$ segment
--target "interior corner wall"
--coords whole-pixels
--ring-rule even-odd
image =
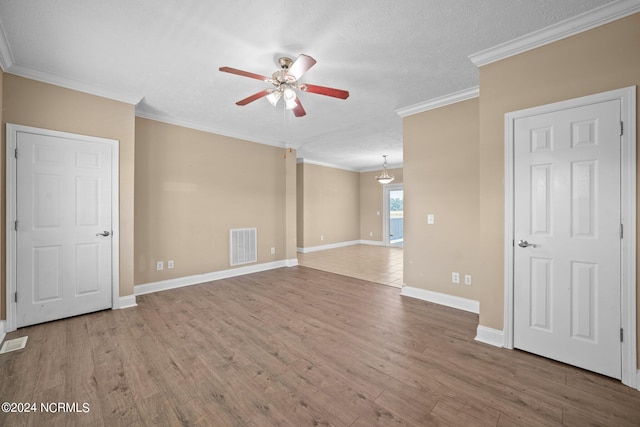
[[[6,146],[6,124],[10,123],[78,134],[101,137],[119,141],[120,219],[119,237],[120,241],[120,286],[119,293],[121,297],[133,294],[134,206],[134,166],[135,150],[134,145],[135,107],[132,105],[32,80],[5,73],[2,80],[3,115],[2,120],[2,146],[0,150],[0,162],[3,171],[0,186],[2,190],[1,224],[2,232],[1,247],[3,268],[6,261],[6,237],[3,233],[6,229],[6,164],[5,154]],[[1,277],[2,286],[0,296],[4,300],[6,281],[4,271]],[[2,306],[2,319],[6,318],[4,301]]]
[[[288,250],[286,245],[287,187],[286,177],[287,163],[281,148],[246,141],[137,117],[136,122],[136,164],[135,283],[138,285],[230,269],[230,228],[257,228],[258,245],[257,264],[285,260]],[[165,270],[156,271],[156,261],[165,261]],[[174,260],[174,269],[166,269],[167,260]],[[275,248],[275,254],[271,254],[271,248]]]
[[[384,186],[377,182],[375,178],[381,174],[382,170],[377,171],[363,172],[360,173],[360,240],[384,243],[383,230],[384,207],[383,202],[384,196],[383,194]],[[403,184],[403,168],[396,168],[394,169],[389,169],[389,173],[394,176],[394,180],[392,184]]]
[[[624,18],[509,58],[480,67],[480,222],[479,226],[482,245],[479,261],[480,267],[479,284],[482,290],[480,301],[480,324],[498,330],[503,328],[504,304],[504,115],[509,112],[560,101],[640,84],[640,14],[635,14]],[[640,315],[638,317],[638,332],[640,332]],[[640,116],[636,122],[640,126]],[[640,291],[637,295],[640,303]]]
[[[479,202],[478,173],[479,139],[478,133],[479,99],[475,98],[403,118],[405,214],[404,263],[404,283],[409,286],[474,300],[479,300],[480,288],[477,282],[472,280],[472,286],[452,283],[452,272],[458,272],[461,278],[470,274],[474,280],[478,270]],[[427,222],[427,214],[434,214],[435,223],[430,226]]]
[[[296,180],[297,184],[296,191],[296,228],[297,232],[296,243],[297,248],[303,248],[304,246],[304,173],[304,164],[300,162],[296,164]]]
[[[359,173],[340,169],[305,163],[300,164],[302,171],[302,184],[298,183],[302,188],[302,236],[298,236],[298,241],[302,243],[301,248],[306,248],[355,241],[360,239],[360,201],[359,190],[360,182]]]

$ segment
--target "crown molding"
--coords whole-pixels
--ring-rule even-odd
[[[441,107],[463,101],[478,97],[479,95],[479,86],[473,87],[459,91],[416,104],[395,110],[395,112],[403,118],[412,115]]]
[[[471,55],[468,58],[478,67],[486,65],[557,41],[620,19],[640,11],[640,2],[636,0],[618,0],[549,26]]]
[[[353,172],[360,172],[360,170],[352,168],[337,165],[329,163],[312,160],[304,158],[297,158],[296,161],[299,164],[309,164],[317,166],[326,167],[330,168],[343,170]]]
[[[1,20],[0,21],[0,66],[5,72],[15,64],[15,60],[7,39]]]
[[[128,104],[135,105],[142,100],[142,96],[116,92],[93,85],[88,84],[84,82],[59,76],[25,67],[20,65],[14,64],[5,71],[14,75],[73,90],[121,102]]]
[[[342,170],[360,173],[378,171],[383,171],[381,166],[378,167],[358,169],[341,166],[329,163],[312,160],[304,158],[297,158],[296,161],[299,164],[308,164]],[[388,164],[388,170],[399,169],[403,169],[403,164],[402,163],[398,164]]]
[[[377,166],[375,167],[370,167],[361,169],[360,172],[364,173],[369,172],[380,172],[383,170],[383,166]],[[397,163],[393,164],[388,164],[387,167],[388,171],[391,171],[395,169],[403,169],[403,163]]]
[[[285,146],[281,141],[277,141],[266,139],[260,139],[228,130],[228,129],[219,128],[204,124],[190,121],[167,115],[147,111],[137,108],[136,111],[136,117],[143,118],[182,127],[205,132],[261,144],[273,146],[280,148],[290,148],[297,149],[297,147],[293,147]]]

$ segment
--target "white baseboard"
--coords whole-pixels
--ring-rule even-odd
[[[479,312],[479,303],[478,301],[460,297],[450,295],[413,287],[409,286],[404,286],[401,291],[401,295],[419,299],[454,308],[478,314]]]
[[[113,307],[113,309],[122,309],[129,308],[137,306],[136,299],[135,295],[130,295],[126,296],[123,296],[119,297],[118,303],[116,307]]]
[[[362,244],[365,245],[380,246],[384,246],[384,242],[379,241],[363,240],[356,240],[352,241],[341,242],[337,243],[304,248],[298,247],[297,250],[298,253],[307,253],[343,247]]]
[[[273,269],[297,265],[297,260],[283,260],[272,262],[213,272],[190,276],[143,284],[134,286],[134,295],[142,295],[150,293],[204,283],[217,280],[239,276]]]
[[[486,327],[478,324],[477,330],[477,334],[475,340],[483,343],[491,345],[497,347],[504,347],[504,331]]]
[[[0,320],[0,343],[2,343],[6,335],[5,325],[6,321],[4,320]]]
[[[291,259],[285,260],[285,263],[286,267],[293,267],[298,265],[298,260],[296,257],[295,259]]]
[[[366,245],[377,246],[385,246],[384,242],[380,241],[364,240],[360,240],[360,244]]]
[[[311,247],[300,248],[300,247],[297,248],[297,252],[302,253],[307,253],[325,250],[332,249],[360,244],[360,240],[355,240],[353,241],[349,241],[336,243],[317,246]]]

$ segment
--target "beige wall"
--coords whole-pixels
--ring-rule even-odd
[[[305,248],[351,241],[360,240],[360,203],[359,198],[360,182],[359,173],[350,171],[305,163],[298,164],[298,174],[302,176],[302,182],[297,182],[301,188],[298,193],[302,195],[302,236],[298,238],[298,245]]]
[[[360,239],[379,242],[384,242],[383,233],[383,186],[375,180],[375,177],[380,175],[383,171],[360,172]],[[394,176],[394,180],[392,184],[403,184],[403,169],[398,168],[396,169],[389,169],[389,173]],[[373,233],[372,237],[369,233]]]
[[[479,101],[478,98],[413,115],[403,120],[405,200],[404,283],[410,286],[471,299],[478,300],[480,295],[480,287],[474,279],[471,286],[463,285],[463,275],[468,274],[475,279],[478,268],[479,203],[478,194],[478,131]],[[451,272],[460,272],[461,284],[452,284]],[[427,225],[427,214],[435,214],[435,224]]]
[[[497,329],[503,329],[503,300],[504,176],[504,114],[508,112],[634,85],[640,85],[640,13],[551,44],[480,68],[480,238],[483,243],[479,284],[482,288],[481,300],[480,324]]]
[[[304,163],[296,163],[296,179],[297,183],[296,194],[296,225],[297,233],[296,244],[297,248],[304,248],[304,199],[303,194],[304,188],[303,184],[304,180]]]
[[[288,161],[295,165],[295,152],[283,159],[283,149],[190,129],[136,117],[136,177],[135,284],[141,284],[229,269],[229,229],[234,228],[256,227],[258,232],[258,263],[284,260],[286,256],[286,217],[288,210],[294,216],[291,222],[293,243],[289,251],[295,253],[295,201],[292,209],[287,204],[286,174]],[[155,271],[156,261],[165,261],[164,271]],[[175,268],[168,271],[165,263],[169,260],[174,260]],[[289,165],[295,181],[295,166]],[[276,254],[271,254],[271,247],[276,247]]]
[[[0,163],[3,169],[1,186],[3,191],[2,202],[2,228],[4,232],[6,203],[5,184],[5,146],[6,123],[11,123],[118,140],[120,155],[120,297],[133,294],[134,202],[134,124],[135,111],[133,105],[107,99],[24,78],[5,73],[2,84],[3,88],[2,147],[0,151]],[[5,291],[5,276],[4,271],[1,276],[2,286],[0,298],[4,299]],[[3,235],[1,245],[3,267],[5,259],[5,239]],[[5,302],[1,303],[4,318]]]

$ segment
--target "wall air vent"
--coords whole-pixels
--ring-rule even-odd
[[[242,229],[230,229],[230,265],[232,266],[250,263],[257,262],[257,228],[244,228]]]

